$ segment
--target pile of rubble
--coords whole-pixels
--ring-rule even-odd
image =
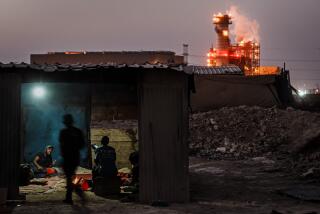
[[[272,158],[294,153],[302,148],[310,142],[310,134],[311,130],[315,130],[315,127],[320,127],[320,114],[297,110],[290,108],[284,110],[276,108],[266,108],[256,107],[240,106],[238,107],[228,107],[203,113],[197,113],[190,116],[190,140],[189,144],[191,155],[199,156],[217,160],[241,160],[256,157],[265,157]]]

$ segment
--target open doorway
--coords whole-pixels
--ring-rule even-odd
[[[116,167],[120,172],[129,173],[132,167],[129,158],[131,153],[138,150],[138,124],[137,89],[135,84],[109,84],[51,83],[24,83],[21,88],[22,135],[23,149],[21,160],[25,163],[32,163],[36,155],[44,151],[47,145],[52,145],[54,148],[52,155],[52,159],[57,161],[54,165],[58,172],[58,176],[44,176],[40,178],[35,178],[36,183],[22,187],[20,192],[34,195],[51,192],[65,193],[65,185],[61,168],[62,161],[59,145],[59,131],[65,127],[61,120],[64,114],[70,114],[74,117],[75,127],[81,129],[85,136],[86,146],[81,152],[81,162],[77,174],[89,180],[92,180],[92,169],[95,165],[94,159],[95,155],[92,145],[101,146],[101,140],[104,136],[108,136],[110,140],[109,145],[115,149],[116,155]]]

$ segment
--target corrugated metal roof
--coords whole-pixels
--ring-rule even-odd
[[[234,65],[230,65],[226,66],[217,66],[213,67],[203,66],[186,66],[184,69],[186,73],[191,74],[228,74],[241,75],[245,74],[243,72],[238,66]]]
[[[112,63],[104,64],[62,64],[48,65],[50,64],[42,65],[38,64],[16,63],[10,63],[4,64],[0,62],[0,72],[2,68],[3,69],[18,69],[23,71],[24,69],[41,71],[48,72],[60,72],[77,71],[81,72],[82,71],[94,71],[94,70],[131,68],[156,69],[170,69],[179,71],[183,71],[188,74],[223,74],[244,75],[243,71],[237,66],[233,65],[225,66],[210,67],[204,66],[190,66],[178,65],[156,64],[151,64],[147,63],[143,64],[116,64]]]
[[[0,63],[0,72],[2,68],[3,69],[28,69],[41,71],[41,70],[45,72],[56,72],[79,71],[90,71],[104,69],[110,69],[133,68],[156,69],[171,69],[179,71],[183,71],[184,69],[183,65],[176,65],[154,64],[130,64],[132,65],[124,64],[112,64],[114,63],[106,64],[66,64],[44,65],[37,64],[17,63],[8,63],[6,64]]]

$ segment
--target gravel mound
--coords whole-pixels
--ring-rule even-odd
[[[189,140],[190,154],[196,156],[204,157],[217,160],[243,160],[255,157],[265,157],[272,158],[287,154],[295,154],[302,150],[310,143],[310,139],[317,139],[316,134],[317,136],[320,132],[312,130],[320,130],[320,114],[288,108],[284,110],[275,107],[271,108],[240,106],[238,107],[226,107],[218,110],[214,110],[207,112],[191,114],[190,119],[190,136]]]

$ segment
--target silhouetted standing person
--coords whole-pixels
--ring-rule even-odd
[[[72,177],[75,173],[76,169],[80,162],[80,151],[85,145],[83,134],[81,130],[73,126],[74,121],[72,115],[66,114],[63,118],[63,122],[67,128],[61,130],[59,138],[60,144],[61,153],[63,158],[63,167],[66,177],[67,187],[66,198],[63,202],[73,204],[72,197],[72,193],[74,189],[74,185],[72,183]],[[84,193],[80,188],[76,188],[75,191],[83,200],[84,198]]]

